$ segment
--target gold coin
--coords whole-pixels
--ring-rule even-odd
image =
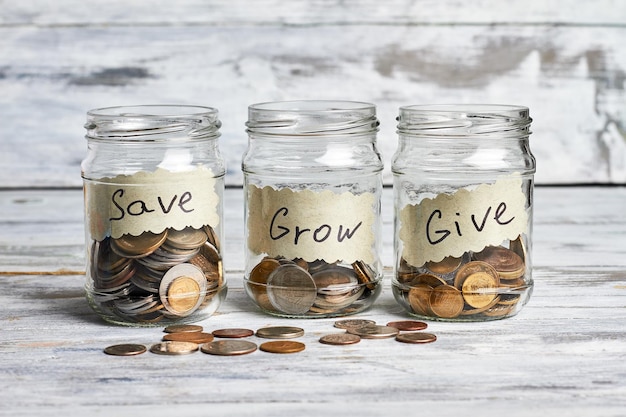
[[[437,274],[444,275],[453,272],[461,265],[462,257],[455,257],[449,256],[438,262],[427,262],[425,265],[430,271]]]
[[[322,336],[318,341],[323,344],[334,345],[346,345],[358,343],[361,339],[360,336],[348,333],[338,333],[334,334],[329,334]]]
[[[104,349],[104,353],[115,356],[129,356],[138,355],[146,352],[147,350],[146,346],[139,344],[120,344],[114,345],[109,346]]]
[[[207,343],[213,341],[214,337],[211,333],[198,332],[180,332],[176,333],[169,333],[163,336],[162,341],[174,341],[189,342],[199,344]]]
[[[348,333],[357,335],[364,339],[379,339],[395,337],[400,331],[396,328],[387,326],[377,325],[366,325],[360,327],[347,329]]]
[[[408,294],[408,301],[411,308],[414,313],[421,315],[428,316],[432,314],[430,308],[430,295],[433,289],[434,288],[430,286],[425,284],[418,284],[411,287]]]
[[[473,315],[481,313],[495,306],[499,302],[500,298],[499,296],[496,296],[493,301],[489,304],[483,307],[479,308],[467,308],[470,306],[466,305],[464,309],[461,313],[462,316]]]
[[[112,239],[111,243],[111,247],[118,255],[130,258],[142,257],[150,255],[153,252],[164,242],[167,237],[167,231],[164,231],[158,234],[149,232],[145,232],[138,236],[127,234],[117,239]]]
[[[396,328],[400,331],[417,331],[426,329],[428,327],[427,323],[419,321],[409,320],[404,320],[400,321],[395,321],[387,323],[387,326]]]
[[[204,344],[201,347],[201,352],[213,355],[226,356],[234,356],[248,354],[257,350],[257,345],[253,342],[241,340],[220,340]]]
[[[511,241],[509,245],[509,249],[518,255],[522,260],[525,264],[528,256],[527,254],[525,242],[521,234],[518,238],[513,241]]]
[[[429,300],[431,311],[437,316],[443,318],[448,318],[448,319],[457,317],[462,311],[465,305],[463,296],[460,290],[450,285],[442,285],[432,289]]]
[[[167,341],[159,343],[151,345],[150,352],[157,354],[166,355],[181,355],[193,353],[197,351],[199,347],[196,343],[176,341]]]
[[[485,273],[490,275],[499,282],[499,275],[495,268],[489,264],[485,262],[479,261],[472,261],[465,264],[458,269],[455,275],[454,285],[457,289],[461,289],[466,278],[471,275],[477,273]]]
[[[477,272],[466,277],[462,285],[462,293],[466,303],[472,307],[477,308],[481,308],[490,304],[497,296],[498,283],[496,278],[487,273],[481,272]]]
[[[361,327],[367,325],[372,325],[377,323],[373,320],[361,319],[345,319],[343,320],[339,320],[334,323],[334,327],[342,329],[345,329]]]
[[[271,258],[265,258],[255,266],[250,272],[248,280],[247,288],[255,301],[262,309],[273,312],[274,308],[271,303],[267,294],[267,280],[269,276],[274,270],[280,266],[280,264],[278,260]]]
[[[203,327],[199,325],[184,324],[181,324],[177,325],[173,325],[167,326],[164,330],[164,332],[168,333],[185,332],[201,332],[203,331]]]
[[[257,337],[272,339],[287,339],[300,337],[304,335],[304,331],[302,328],[290,326],[272,326],[258,329],[256,333]]]
[[[400,342],[414,344],[421,344],[435,342],[437,339],[436,335],[431,333],[419,332],[415,332],[411,333],[403,333],[396,336],[396,340]]]
[[[271,353],[276,353],[283,354],[294,353],[302,351],[305,349],[305,344],[300,342],[292,341],[273,341],[269,342],[265,342],[258,347],[263,351]]]
[[[189,315],[195,311],[202,303],[206,294],[207,282],[203,272],[197,266],[187,263],[183,263],[170,268],[162,278],[159,289],[159,296],[165,308],[174,315],[183,317]]]
[[[503,279],[513,279],[521,277],[524,274],[525,268],[524,262],[520,256],[513,251],[500,246],[488,246],[480,252],[473,255],[474,260],[483,261],[493,266]]]

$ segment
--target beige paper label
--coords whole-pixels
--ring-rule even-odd
[[[371,193],[356,195],[348,192],[337,194],[330,191],[315,192],[307,190],[295,191],[288,189],[277,190],[271,187],[260,188],[250,184],[247,189],[248,195],[248,248],[256,254],[265,253],[272,257],[283,256],[290,259],[301,258],[309,262],[319,259],[329,262],[342,261],[351,263],[359,260],[370,263],[375,261],[373,253],[375,240],[374,225],[375,220],[374,211],[376,206],[375,195]]]
[[[182,229],[188,226],[199,228],[205,225],[217,226],[220,220],[218,211],[219,197],[215,190],[215,179],[211,171],[206,168],[200,167],[191,171],[174,172],[159,168],[153,172],[142,171],[132,175],[120,175],[113,178],[103,178],[85,183],[85,202],[89,223],[91,238],[101,240],[107,236],[118,238],[124,234],[139,235],[146,231],[159,233],[168,228]]]
[[[492,184],[483,184],[471,190],[461,189],[452,194],[441,194],[433,199],[426,198],[416,205],[407,205],[400,212],[400,229],[399,236],[403,243],[402,257],[411,265],[418,267],[429,261],[437,262],[448,256],[458,257],[469,251],[479,251],[489,245],[498,245],[506,239],[516,239],[520,234],[528,232],[528,214],[526,208],[526,196],[522,188],[522,179],[520,175],[514,174],[503,178]]]

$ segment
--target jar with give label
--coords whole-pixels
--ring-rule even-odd
[[[88,111],[85,125],[89,151],[82,165],[85,199],[86,251],[86,294],[91,307],[106,321],[124,325],[145,326],[192,322],[207,318],[215,312],[226,294],[222,262],[222,204],[225,168],[218,146],[220,121],[216,109],[206,107],[153,105],[106,108]]]
[[[245,205],[245,223],[246,251],[244,284],[248,295],[263,311],[277,316],[307,318],[344,316],[362,311],[372,304],[381,291],[382,267],[380,256],[380,239],[381,229],[380,206],[383,164],[375,144],[379,124],[374,104],[345,101],[295,101],[254,104],[250,106],[247,125],[249,137],[248,148],[243,158]]]
[[[489,321],[513,316],[527,303],[533,288],[531,255],[533,196],[535,161],[529,147],[530,123],[529,111],[526,107],[502,105],[417,105],[400,108],[398,120],[399,145],[393,159],[395,215],[395,273],[392,283],[393,296],[410,314],[426,319],[446,321]]]

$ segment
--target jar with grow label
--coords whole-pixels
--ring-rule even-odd
[[[532,233],[533,189],[535,161],[529,147],[530,123],[529,111],[526,107],[502,105],[417,105],[400,108],[398,123],[399,144],[393,160],[395,215],[395,271],[392,288],[395,299],[411,314],[421,318],[446,321],[484,321],[505,318],[516,314],[527,303],[533,288],[531,255]]]
[[[226,294],[222,262],[222,207],[224,164],[218,146],[220,121],[216,109],[197,106],[168,106],[154,105],[105,108],[88,111],[87,119],[88,154],[82,164],[82,175],[84,183],[87,266],[86,293],[91,307],[106,321],[118,324],[144,326],[191,322],[205,319],[215,312]]]
[[[249,145],[243,159],[244,182],[246,255],[244,284],[249,298],[265,312],[284,317],[330,317],[354,314],[370,307],[381,291],[382,265],[380,258],[382,162],[376,147],[376,137],[379,124],[373,104],[347,101],[297,101],[254,104],[250,106],[248,123]]]

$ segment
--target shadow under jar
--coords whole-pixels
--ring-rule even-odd
[[[381,292],[382,266],[380,258],[382,162],[376,147],[376,136],[379,124],[373,104],[347,101],[294,101],[254,104],[249,107],[248,129],[249,141],[242,165],[244,173],[246,254],[244,284],[249,298],[266,313],[284,317],[303,318],[332,317],[354,314],[369,308]]]
[[[399,144],[393,159],[395,218],[395,273],[391,283],[394,297],[409,313],[420,318],[444,321],[488,321],[514,316],[527,303],[533,288],[531,255],[533,198],[535,160],[529,148],[530,119],[528,107],[478,104],[474,105],[421,105],[400,107],[398,121]]]
[[[193,322],[205,319],[215,312],[226,295],[227,289],[224,279],[221,246],[223,236],[222,213],[225,166],[218,147],[220,121],[216,109],[206,107],[152,105],[106,108],[88,111],[87,119],[88,154],[82,164],[85,198],[86,249],[87,253],[86,290],[90,306],[107,322],[131,326],[151,326]]]

